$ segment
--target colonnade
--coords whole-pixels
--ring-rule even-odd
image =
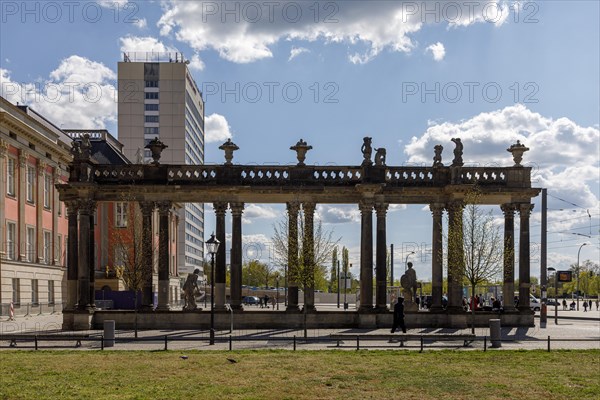
[[[462,308],[464,270],[465,270],[462,217],[465,204],[461,201],[429,204],[432,216],[432,312],[442,311],[443,281],[443,212],[447,211],[449,224],[447,245],[448,261],[447,280],[448,284],[447,295],[448,303],[446,308],[450,312],[461,312]],[[386,225],[387,203],[366,198],[358,203],[361,216],[360,297],[359,312],[387,312],[387,268],[386,264],[387,250]],[[309,312],[315,310],[314,299],[314,274],[305,268],[300,273],[299,262],[298,219],[301,208],[304,216],[304,225],[302,255],[304,265],[310,266],[314,264],[314,213],[316,204],[311,202],[286,202],[288,221],[288,312],[299,311],[299,286],[303,284],[305,306]],[[529,203],[508,203],[500,205],[505,217],[504,231],[503,306],[505,311],[515,311],[513,296],[515,288],[514,259],[514,214],[517,210],[520,216],[519,249],[519,311],[529,312],[530,265],[529,218],[533,205]],[[244,203],[229,203],[232,214],[231,285],[231,307],[237,310],[242,309],[241,299],[242,265],[242,230],[241,219]],[[221,245],[216,256],[215,287],[215,306],[218,311],[225,308],[226,274],[225,246]],[[216,237],[221,243],[225,243],[225,217],[227,202],[215,202],[214,207],[216,215]],[[373,274],[373,209],[376,215],[375,278]],[[373,304],[373,286],[375,286],[375,304]]]

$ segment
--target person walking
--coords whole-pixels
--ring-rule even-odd
[[[562,303],[563,309],[563,310],[567,310],[567,303],[566,299],[563,299]]]
[[[595,302],[596,306],[596,310],[598,311],[600,306],[600,300],[597,299]]]
[[[590,298],[588,301],[589,310],[592,311],[592,301]]]
[[[391,334],[395,332],[396,328],[400,327],[403,333],[406,333],[406,328],[404,320],[405,317],[404,312],[404,297],[399,297],[397,302],[394,307],[393,324],[391,331]]]
[[[583,303],[584,312],[587,312],[588,302],[584,300]]]

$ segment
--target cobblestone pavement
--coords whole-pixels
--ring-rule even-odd
[[[355,338],[338,343],[328,337],[333,333],[362,334],[389,334],[389,329],[308,329],[304,340],[304,330],[290,330],[274,329],[272,330],[251,330],[217,331],[215,335],[216,342],[213,346],[208,343],[209,331],[187,330],[154,330],[138,332],[138,341],[134,341],[135,333],[130,330],[117,330],[116,335],[117,342],[114,347],[105,347],[105,350],[154,350],[165,349],[165,335],[168,339],[167,346],[168,350],[229,350],[231,336],[231,345],[234,350],[247,349],[284,349],[293,350],[295,345],[297,350],[336,349],[356,350],[357,342]],[[502,349],[540,349],[547,350],[549,336],[551,349],[600,349],[600,311],[559,311],[558,325],[554,320],[554,311],[550,310],[546,327],[540,327],[539,318],[536,318],[536,326],[528,328],[502,328]],[[9,336],[16,334],[61,335],[89,335],[90,340],[82,339],[80,347],[76,347],[76,340],[72,339],[56,342],[39,340],[38,344],[40,348],[85,349],[92,350],[101,348],[99,339],[103,332],[99,330],[70,332],[61,331],[62,314],[22,317],[17,317],[15,321],[0,320],[0,345],[4,349],[10,346]],[[464,348],[462,340],[433,342],[425,338],[423,345],[425,350],[442,349],[480,350],[490,349],[489,328],[475,328],[476,340]],[[421,350],[420,340],[406,341],[402,347],[399,340],[385,341],[368,341],[363,338],[359,344],[360,348]],[[410,335],[454,334],[458,335],[471,333],[470,329],[419,329],[408,329]],[[17,349],[33,348],[34,342],[17,342]]]

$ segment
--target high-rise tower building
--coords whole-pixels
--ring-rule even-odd
[[[118,62],[118,139],[124,146],[124,154],[134,162],[148,162],[151,158],[148,150],[143,149],[149,141],[157,137],[168,147],[162,152],[160,162],[166,164],[183,164],[198,165],[204,163],[204,101],[181,53],[125,53],[123,62]],[[178,273],[185,274],[199,268],[202,272],[204,220],[204,205],[196,203],[187,203],[181,210],[178,237]]]

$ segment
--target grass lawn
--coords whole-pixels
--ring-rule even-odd
[[[600,392],[600,350],[565,351],[430,351],[420,354],[414,351],[273,351],[154,351],[0,351],[0,399],[175,399],[179,398],[214,399],[495,399],[598,399]],[[179,357],[184,354],[188,356],[187,361]],[[236,359],[237,363],[231,363],[228,358]]]

